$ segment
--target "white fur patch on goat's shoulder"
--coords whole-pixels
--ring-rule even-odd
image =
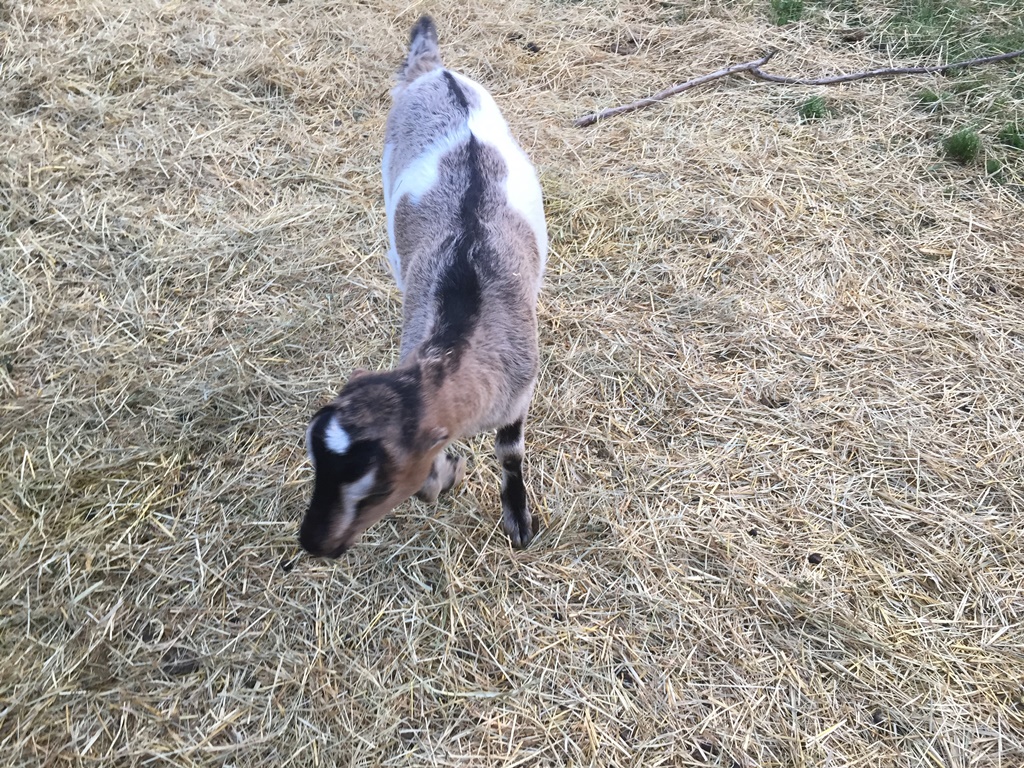
[[[401,168],[394,168],[392,157],[393,149],[389,145],[384,149],[389,163],[385,166],[384,177],[386,208],[389,220],[393,219],[394,210],[403,196],[409,195],[414,206],[436,185],[439,174],[439,165],[441,157],[455,147],[467,141],[470,133],[464,126],[440,137]]]
[[[497,104],[487,90],[474,81],[464,76],[456,74],[458,81],[466,87],[472,89],[478,96],[479,106],[471,109],[468,119],[469,129],[476,139],[491,146],[499,152],[505,162],[507,170],[505,189],[508,205],[522,215],[535,234],[542,267],[546,261],[548,242],[543,208],[542,191],[534,168],[528,157],[515,140]]]
[[[469,137],[469,128],[462,126],[432,141],[419,155],[413,158],[403,167],[395,167],[396,148],[390,144],[385,145],[383,163],[384,194],[390,250],[388,257],[400,286],[402,286],[400,255],[397,250],[395,234],[395,215],[399,202],[407,196],[412,205],[418,205],[422,199],[438,183],[440,159],[454,148],[467,141]]]
[[[324,432],[324,441],[325,447],[333,453],[340,455],[346,454],[351,444],[351,440],[349,435],[346,431],[333,417],[329,422]]]

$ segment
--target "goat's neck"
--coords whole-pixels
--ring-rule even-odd
[[[416,364],[420,365],[424,413],[428,427],[442,427],[454,438],[471,432],[485,414],[493,396],[491,377],[467,354],[455,365],[437,360],[417,360]]]

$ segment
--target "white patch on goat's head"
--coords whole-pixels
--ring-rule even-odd
[[[373,468],[357,481],[346,486],[343,491],[341,513],[334,521],[333,526],[335,535],[340,538],[344,538],[350,530],[352,525],[356,522],[359,503],[365,498],[373,488],[376,480],[377,470]]]
[[[359,502],[362,501],[373,488],[376,479],[377,469],[373,468],[365,475],[355,482],[347,486],[344,491],[345,503],[346,512],[351,511],[354,518],[355,509]]]
[[[324,432],[324,444],[327,449],[338,455],[345,455],[351,445],[351,440],[349,435],[346,431],[333,417],[329,422]]]

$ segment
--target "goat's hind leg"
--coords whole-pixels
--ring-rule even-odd
[[[502,505],[502,525],[515,548],[525,548],[533,538],[537,530],[537,522],[533,517],[530,510],[523,478],[522,466],[524,455],[524,415],[514,422],[499,429],[496,436],[495,451],[502,467],[501,501]]]
[[[466,458],[443,452],[435,458],[429,475],[421,488],[416,495],[420,500],[430,503],[435,502],[440,494],[444,493],[461,483],[465,475],[466,465]]]

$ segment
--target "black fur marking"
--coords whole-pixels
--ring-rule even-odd
[[[468,113],[469,109],[469,105],[464,92],[451,73],[446,69],[443,74],[449,87],[449,90],[462,110]]]
[[[421,372],[419,368],[413,368],[394,381],[393,390],[398,398],[402,412],[402,437],[406,444],[412,444],[418,434],[420,414],[422,406],[421,377]]]
[[[519,515],[526,509],[526,492],[524,483],[521,477],[517,475],[514,477],[510,477],[503,494],[509,508],[515,511]]]
[[[523,423],[521,419],[509,425],[502,427],[497,431],[496,440],[497,444],[503,446],[513,446],[517,444],[522,436]]]
[[[521,462],[516,461],[515,471],[510,470],[508,465],[510,461],[506,461],[504,467],[507,474],[501,494],[502,502],[505,509],[511,512],[521,533],[523,542],[529,541],[530,533],[526,528],[525,513],[527,509],[527,499],[525,486],[521,474]]]
[[[421,383],[421,370],[417,367],[396,372],[365,374],[349,383],[346,392],[352,401],[360,401],[377,410],[388,405],[398,409],[402,428],[402,439],[410,445],[417,435],[422,406]],[[381,388],[389,389],[394,397],[388,398],[382,397]]]
[[[484,180],[480,165],[479,146],[475,137],[470,136],[465,148],[466,158],[467,185],[461,203],[459,217],[459,233],[447,241],[444,250],[453,254],[441,275],[434,298],[437,311],[436,325],[429,345],[441,353],[452,353],[452,363],[457,364],[463,349],[474,329],[479,317],[482,299],[482,289],[477,264],[484,246],[484,229],[481,223],[481,215],[484,193]]]
[[[442,274],[435,295],[437,319],[431,345],[445,352],[452,351],[458,357],[474,328],[479,317],[481,302],[481,289],[480,280],[470,254],[471,243],[463,234],[456,246],[454,256]]]
[[[317,465],[311,509],[333,509],[340,501],[340,487],[354,482],[362,478],[375,462],[381,452],[380,444],[375,441],[360,441],[353,444],[345,455],[341,456],[330,451],[323,446],[318,450],[314,449],[317,460]]]

